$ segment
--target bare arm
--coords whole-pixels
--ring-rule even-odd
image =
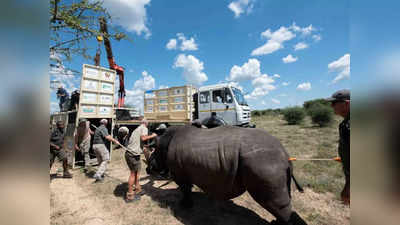
[[[53,147],[58,150],[60,149],[60,147],[50,142],[50,146]]]
[[[110,135],[109,135],[104,138],[111,142],[114,142],[115,144],[120,145],[120,142],[119,144],[118,140],[115,139]]]
[[[157,135],[158,134],[154,133],[151,135],[144,135],[140,136],[142,142],[146,141],[153,138],[157,136]]]

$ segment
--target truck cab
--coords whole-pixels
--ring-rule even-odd
[[[198,115],[194,115],[201,121],[211,116],[211,112],[215,112],[217,116],[223,119],[227,124],[237,126],[249,126],[251,118],[250,108],[247,103],[241,90],[231,85],[227,84],[215,84],[217,85],[212,85],[200,87],[198,91],[194,97],[195,107],[198,107],[194,112]]]

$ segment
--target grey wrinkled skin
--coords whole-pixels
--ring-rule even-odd
[[[278,139],[268,134],[265,130],[242,128],[230,126],[224,126],[211,129],[202,129],[190,125],[179,127],[170,127],[165,134],[158,138],[156,148],[160,155],[155,159],[160,163],[165,161],[175,182],[184,189],[185,199],[188,192],[187,188],[194,184],[201,188],[206,193],[217,199],[226,200],[234,198],[242,194],[247,190],[255,201],[275,216],[277,220],[290,224],[297,224],[289,222],[292,212],[291,208],[290,185],[292,169],[288,154],[281,144]]]

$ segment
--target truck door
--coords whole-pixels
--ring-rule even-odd
[[[221,89],[213,90],[212,93],[212,97],[211,110],[212,112],[216,112],[217,116],[223,118],[225,122],[226,122],[230,125],[236,125],[236,115],[233,98],[231,93],[229,89],[227,88],[223,88]]]
[[[201,121],[211,116],[211,106],[210,95],[210,91],[204,91],[199,93],[199,109],[198,107],[199,113],[199,117],[200,121]]]

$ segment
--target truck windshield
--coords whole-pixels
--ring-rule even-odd
[[[248,105],[242,93],[239,89],[232,87],[232,90],[237,101],[239,105],[243,105],[248,106]]]

